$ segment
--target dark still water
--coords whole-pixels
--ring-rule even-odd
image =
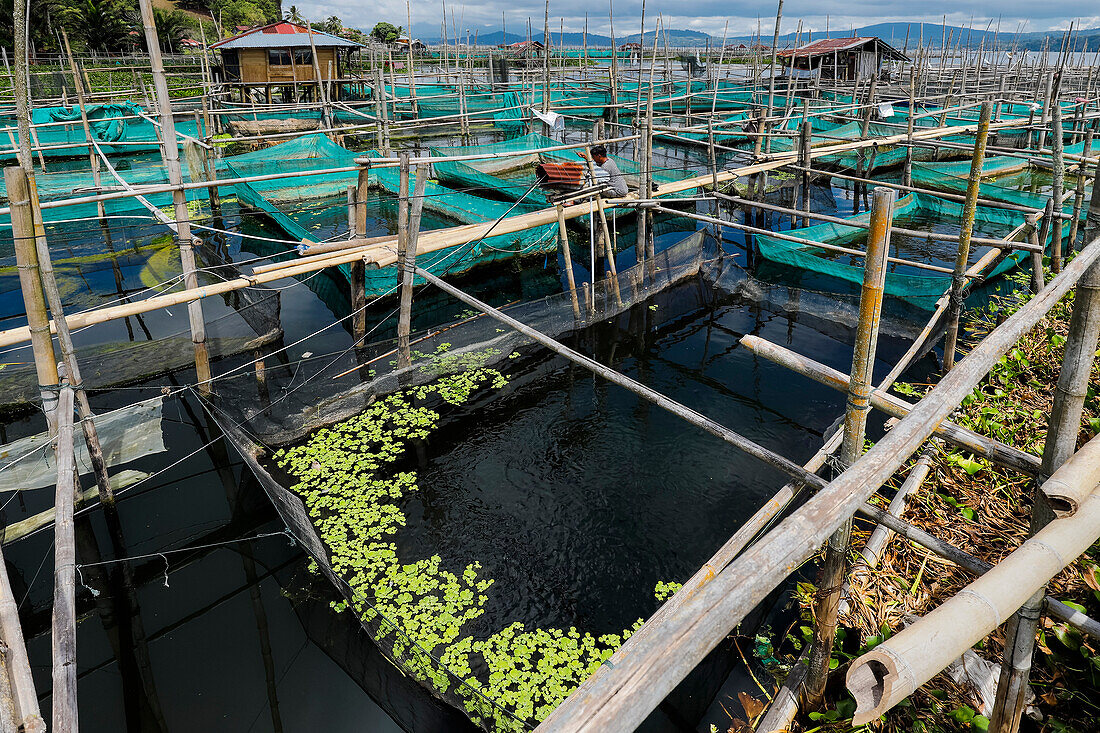
[[[471,726],[383,660],[351,617],[328,610],[335,592],[307,572],[301,548],[289,542],[266,496],[233,451],[220,442],[195,398],[184,390],[165,399],[163,433],[166,450],[125,465],[153,477],[120,493],[126,557],[133,558],[142,633],[118,633],[116,620],[128,602],[96,577],[95,555],[113,558],[110,539],[98,510],[81,522],[78,647],[81,728],[85,731],[465,730]],[[710,435],[541,349],[528,347],[506,365],[511,383],[491,398],[450,410],[415,462],[421,488],[403,501],[408,523],[397,539],[406,563],[438,553],[449,570],[479,560],[482,577],[495,579],[485,613],[467,631],[478,637],[520,620],[530,627],[574,627],[597,635],[618,632],[656,610],[655,583],[686,580],[785,480],[783,476]],[[723,276],[721,289],[699,277],[569,339],[571,346],[796,461],[806,460],[842,411],[842,396],[750,355],[736,341],[751,332],[847,372],[850,366],[852,325],[820,300],[806,297],[796,307],[783,289],[733,286],[744,279]],[[308,379],[308,359],[343,352],[352,341],[342,324],[315,335],[316,330],[347,313],[346,284],[323,275],[272,284],[281,295],[282,363],[289,366],[291,390]],[[49,716],[52,531],[47,529],[3,548],[19,602],[43,710]],[[495,304],[533,299],[561,288],[553,257],[471,274],[456,283]],[[93,345],[114,339],[142,342],[186,331],[186,311],[180,309],[78,334],[78,345],[94,365]],[[93,395],[93,408],[100,413],[194,381],[187,370]],[[467,308],[425,288],[417,292],[418,329],[458,318]],[[150,286],[136,271],[149,267],[135,255],[134,270],[108,274],[82,292],[100,300]],[[5,496],[4,521],[17,522],[52,504],[51,489]],[[909,344],[906,324],[886,319],[876,372],[884,374]],[[241,262],[283,245],[228,238],[229,258]],[[22,413],[4,423],[6,441],[42,430],[40,415]],[[378,339],[391,335],[393,302],[384,302],[369,322]],[[698,715],[664,720],[661,729],[682,730],[696,725],[710,697],[688,708]],[[226,227],[275,238],[278,233],[257,222],[231,219]],[[235,318],[235,303],[209,299],[208,318]],[[216,374],[249,362],[252,352],[224,357],[214,365]],[[14,326],[19,306],[8,287],[4,317]],[[727,660],[712,677],[719,685],[730,667]],[[23,349],[9,351],[7,359],[26,361]]]

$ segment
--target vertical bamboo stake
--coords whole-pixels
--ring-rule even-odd
[[[561,204],[557,204],[556,208],[558,220],[559,244],[562,253],[570,292],[571,302],[575,320],[579,321],[581,316],[580,307],[577,294],[567,230],[566,221],[564,215],[564,210]]]
[[[385,155],[390,155],[390,135],[387,102],[387,94],[381,66],[374,67],[375,84],[378,101],[377,109],[379,129],[379,145]]]
[[[139,0],[145,38],[148,50],[161,122],[162,152],[165,167],[170,184],[177,187],[173,192],[174,211],[185,287],[191,289],[198,287],[198,282],[186,198],[182,187],[182,172],[178,155],[178,148],[170,99],[150,0]],[[210,393],[211,370],[205,335],[205,326],[201,300],[193,300],[187,306],[191,335],[194,346],[197,381],[200,392]]]
[[[893,190],[878,186],[874,191],[866,251],[864,276],[860,304],[860,310],[844,424],[840,458],[842,465],[848,466],[857,461],[863,452],[867,417],[870,407],[870,396],[873,389],[872,374],[877,341],[890,240],[895,195]],[[821,705],[828,676],[846,567],[846,556],[851,527],[851,518],[828,539],[820,589],[815,612],[817,623],[810,653],[806,695],[808,705],[815,708]]]
[[[1079,231],[1080,218],[1083,207],[1087,175],[1087,165],[1082,162],[1078,166],[1074,200],[1068,240],[1068,249],[1071,254],[1075,251],[1077,238]],[[1085,133],[1082,156],[1086,158],[1090,157],[1094,132],[1090,127]]]
[[[770,65],[770,72],[768,98],[764,126],[759,132],[766,132],[770,127],[770,119],[772,115],[775,89],[775,70],[777,58],[777,48],[781,24],[784,0],[779,0],[778,5],[773,40]],[[770,137],[765,137],[765,152],[770,152]]]
[[[1053,233],[1051,248],[1051,267],[1054,274],[1061,272],[1062,266],[1063,226],[1062,219],[1063,205],[1063,193],[1065,173],[1064,152],[1063,148],[1064,144],[1061,109],[1059,101],[1061,81],[1061,72],[1057,72],[1051,95],[1051,139],[1053,172],[1052,199],[1054,203],[1050,226]]]
[[[804,107],[802,127],[800,134],[800,147],[799,152],[801,172],[801,185],[802,207],[808,214],[811,210],[810,199],[810,185],[812,160],[811,153],[813,119],[808,115],[809,105],[807,100]],[[809,217],[802,217],[802,226],[806,227],[810,225]]]
[[[57,427],[53,421],[56,414],[57,394],[54,388],[58,383],[57,362],[55,357],[44,295],[41,284],[34,226],[34,218],[30,200],[30,190],[26,173],[21,167],[5,167],[4,175],[7,194],[10,200],[14,246],[22,295],[26,310],[43,411],[46,416],[51,436]]]
[[[953,367],[958,335],[959,322],[961,315],[965,274],[969,261],[970,245],[984,159],[992,105],[987,101],[982,103],[963,211],[959,242],[950,291],[950,307],[944,353],[944,370],[948,371]]]
[[[13,5],[14,39],[14,56],[15,70],[13,76],[13,87],[16,111],[16,123],[19,140],[17,151],[19,165],[29,173],[33,173],[33,159],[31,153],[31,121],[32,117],[28,81],[27,12],[28,4],[15,1]],[[56,380],[52,382],[40,382],[44,384],[56,384]]]
[[[76,644],[75,573],[76,564],[74,515],[75,493],[75,468],[73,434],[73,391],[67,380],[63,378],[57,404],[55,450],[57,471],[54,532],[55,576],[52,621],[53,682],[52,691],[52,730],[58,733],[76,733],[78,728]]]
[[[83,131],[88,144],[88,153],[94,188],[99,191],[101,187],[99,159],[94,146],[92,145],[93,135],[87,114],[85,93],[82,80],[69,44],[67,33],[63,26],[60,30],[73,79],[74,88],[77,96]],[[105,207],[101,201],[96,203],[98,216],[102,219],[105,215]]]
[[[1054,78],[1054,71],[1049,74],[1044,75],[1042,79],[1043,86],[1043,105],[1041,111],[1039,136],[1038,139],[1038,149],[1042,150],[1045,145],[1046,133],[1046,127],[1049,121],[1051,112],[1052,89]]]
[[[715,144],[714,127],[713,117],[708,117],[707,121],[708,135],[708,161],[712,178],[712,190],[717,191],[719,186],[717,165]]]
[[[407,231],[407,244],[403,267],[398,330],[399,348],[404,338],[404,350],[408,352],[408,343],[411,330],[411,315],[414,277],[418,244],[423,206],[425,185],[429,174],[426,167],[417,167],[416,178],[410,210]]]
[[[1039,293],[1045,286],[1043,264],[1043,256],[1041,251],[1035,251],[1031,253],[1031,264],[1032,268],[1031,287],[1033,293]],[[1031,213],[1026,215],[1025,219],[1028,226],[1028,239],[1029,243],[1035,246],[1039,246],[1040,239],[1036,214]]]
[[[654,190],[653,179],[653,146],[654,124],[654,106],[653,97],[654,93],[653,72],[652,66],[647,97],[646,122],[644,143],[645,149],[643,180],[644,194],[647,199],[652,199]],[[656,267],[654,245],[654,220],[652,211],[646,210],[642,213],[646,221],[645,228],[645,248],[646,272],[652,284],[656,274]],[[656,62],[656,33],[655,40],[653,66]]]
[[[9,672],[14,712],[14,725],[25,733],[45,733],[46,727],[41,715],[25,644],[24,636],[15,599],[8,575],[5,560],[0,553],[0,636],[7,649],[5,662]]]
[[[915,78],[916,74],[915,70],[911,69],[909,77],[909,101],[907,125],[907,143],[905,153],[905,159],[903,173],[903,185],[907,186],[912,186],[912,179],[914,116],[916,114],[915,103]]]
[[[332,112],[325,83],[323,78],[316,47],[313,37],[313,33],[310,21],[306,20],[305,24],[311,51],[311,60],[318,92],[318,100],[321,104],[322,108],[322,128],[327,129],[332,128]],[[327,133],[331,137],[334,133]]]
[[[544,7],[544,32],[543,65],[543,95],[541,109],[544,114],[549,110],[550,100],[550,35],[548,18],[549,16],[549,0],[546,0]],[[545,134],[549,135],[550,131],[549,127],[544,123]]]
[[[404,293],[404,284],[405,264],[408,247],[409,179],[410,171],[409,154],[403,150],[399,155],[400,162],[399,173],[399,190],[397,232],[398,260],[398,284]],[[403,337],[401,324],[405,322],[403,310],[399,315],[398,338],[398,368],[408,367],[411,362],[407,331]]]
[[[406,34],[408,38],[407,51],[408,74],[411,104],[414,115],[419,116],[419,111],[416,90],[414,66],[414,58],[412,48],[413,37],[412,33],[411,10],[410,3],[406,0],[407,20],[407,27]]]

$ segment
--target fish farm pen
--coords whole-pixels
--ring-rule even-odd
[[[343,729],[438,731],[1016,730],[1074,709],[1032,657],[1072,638],[1086,667],[1098,663],[1100,568],[1087,555],[1100,536],[1100,383],[1090,382],[1100,329],[1100,60],[1067,31],[1059,48],[1032,55],[921,35],[897,50],[874,38],[839,38],[778,49],[780,15],[770,46],[672,49],[642,8],[643,45],[553,47],[550,20],[525,43],[503,49],[454,38],[426,48],[365,46],[287,21],[204,44],[190,55],[161,55],[150,0],[140,0],[146,51],[122,58],[73,54],[31,55],[23,38],[4,51],[0,303],[0,490],[4,493],[0,574],[0,730]],[[1011,403],[1026,415],[1014,433],[996,406]],[[1051,356],[1041,373],[1027,341]]]

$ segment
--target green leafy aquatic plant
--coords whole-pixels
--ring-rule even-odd
[[[414,441],[426,439],[439,424],[441,405],[460,406],[479,390],[504,388],[508,379],[497,370],[483,367],[492,353],[448,354],[446,343],[433,356],[444,375],[430,383],[375,400],[362,414],[313,434],[305,444],[276,452],[273,460],[296,481],[291,488],[302,497],[311,518],[328,551],[331,568],[348,583],[354,599],[333,604],[336,611],[353,610],[396,663],[422,683],[461,699],[474,723],[490,721],[496,730],[522,730],[542,720],[613,653],[643,621],[620,633],[597,637],[572,629],[527,629],[518,621],[480,640],[465,632],[468,623],[484,614],[492,579],[481,577],[477,561],[453,572],[439,555],[410,561],[400,557],[393,539],[407,519],[398,502],[417,488],[416,472],[394,470],[394,465]],[[657,583],[656,596],[661,601],[680,587],[676,583]]]

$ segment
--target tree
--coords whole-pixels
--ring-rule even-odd
[[[262,5],[252,0],[233,0],[225,3],[219,8],[221,16],[221,22],[227,33],[233,33],[236,26],[247,26],[251,27],[261,25],[271,21],[272,17]]]
[[[284,19],[293,23],[299,24],[303,24],[304,20],[300,13],[300,12],[296,5],[291,5],[289,9],[284,14]]]
[[[158,41],[162,51],[169,53],[179,53],[181,49],[180,42],[189,37],[194,25],[192,18],[182,11],[174,10],[169,11],[158,8],[153,8],[154,21],[157,29]]]
[[[33,48],[39,51],[44,51],[57,48],[57,37],[50,28],[50,15],[56,18],[61,10],[58,2],[46,2],[31,2],[27,19],[28,31]],[[13,0],[0,0],[0,46],[9,49],[9,55],[14,45],[14,5]],[[71,29],[66,25],[67,30],[72,34]]]
[[[123,50],[133,46],[135,37],[130,32],[141,29],[140,16],[134,6],[124,0],[80,0],[76,2],[66,3],[58,12],[59,20],[77,43],[85,47],[111,51]]]
[[[394,43],[404,30],[400,27],[396,27],[388,22],[380,22],[375,25],[370,34],[373,39],[380,43],[390,44]]]

